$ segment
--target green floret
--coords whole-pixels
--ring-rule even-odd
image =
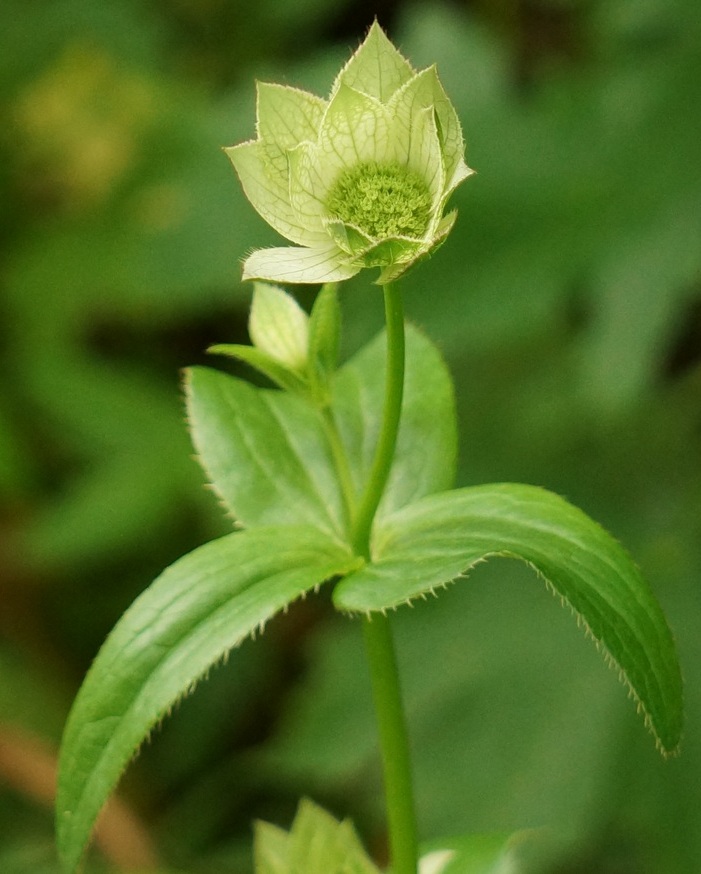
[[[431,199],[428,186],[418,174],[398,164],[380,164],[376,162],[365,162],[349,168],[342,172],[330,192],[326,204],[330,214],[345,223],[353,225],[374,239],[384,239],[399,236],[419,238],[425,234],[429,223],[431,208]]]

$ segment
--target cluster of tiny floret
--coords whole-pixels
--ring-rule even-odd
[[[332,216],[347,224],[353,225],[376,240],[399,236],[404,237],[421,238],[427,230],[431,209],[431,198],[427,185],[418,174],[399,164],[382,164],[375,162],[364,162],[345,170],[338,178],[327,199],[327,208]]]

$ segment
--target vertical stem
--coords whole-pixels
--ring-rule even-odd
[[[373,521],[388,479],[394,454],[401,412],[404,384],[405,344],[403,306],[401,294],[397,286],[391,283],[384,286],[385,309],[387,336],[387,353],[384,413],[379,439],[367,486],[356,515],[353,537],[353,544],[357,553],[370,560],[370,540]]]
[[[389,618],[377,612],[372,618],[363,619],[365,647],[370,669],[382,758],[392,867],[393,874],[416,874],[418,861],[418,843],[409,745],[394,646]]]
[[[363,620],[365,646],[369,664],[381,747],[393,874],[417,874],[418,847],[409,746],[394,645],[389,618],[378,613]],[[403,397],[405,354],[404,319],[401,294],[396,286],[389,284],[384,286],[387,339],[387,357],[383,422],[369,479],[355,518],[353,544],[357,553],[371,560],[371,531],[375,515],[387,483],[395,450]]]

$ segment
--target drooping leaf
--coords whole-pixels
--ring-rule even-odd
[[[107,639],[82,686],[67,723],[62,746],[57,801],[57,824],[59,853],[66,871],[75,871],[99,811],[140,744],[180,698],[187,694],[208,669],[226,656],[229,651],[303,593],[332,576],[346,572],[354,561],[345,549],[312,528],[287,525],[231,534],[197,549],[171,566],[134,602]]]
[[[652,592],[627,554],[611,536],[582,512],[554,494],[532,486],[503,484],[467,488],[431,496],[403,509],[379,525],[373,545],[373,562],[340,582],[333,593],[338,609],[367,612],[392,608],[455,580],[478,562],[493,555],[520,558],[535,568],[569,607],[601,647],[606,658],[614,664],[644,713],[646,722],[664,752],[674,752],[679,742],[682,724],[682,684],[675,648],[666,620]]]
[[[320,413],[306,400],[273,390],[256,388],[244,381],[206,368],[193,368],[187,377],[188,409],[194,445],[214,487],[236,519],[246,526],[305,523],[343,538],[347,523],[333,458]],[[393,469],[380,513],[395,509],[426,494],[445,489],[453,482],[457,440],[452,385],[446,366],[434,346],[417,330],[410,327],[407,333],[407,375],[401,424]],[[359,494],[368,476],[382,418],[384,382],[384,335],[380,335],[340,369],[332,385],[332,411],[345,447],[355,491]]]

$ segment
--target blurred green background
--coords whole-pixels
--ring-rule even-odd
[[[422,837],[548,825],[562,838],[556,874],[698,874],[701,857],[701,512],[701,8],[696,0],[497,0],[352,3],[327,0],[3,0],[0,17],[0,363],[0,872],[54,874],[51,799],[54,760],[67,710],[95,651],[124,608],[170,561],[229,528],[190,454],[178,370],[206,359],[202,351],[213,342],[245,342],[249,289],[240,284],[239,258],[276,238],[245,200],[221,147],[253,136],[255,78],[285,82],[323,94],[375,15],[417,67],[435,62],[463,123],[475,176],[455,195],[460,220],[444,249],[405,281],[407,312],[441,347],[456,378],[462,439],[459,484],[513,479],[547,486],[579,504],[627,543],[658,594],[677,636],[687,688],[687,729],[681,758],[663,762],[616,678],[535,576],[510,561],[490,562],[432,602],[397,614],[397,633],[408,700]],[[339,816],[351,815],[379,860],[385,843],[373,719],[357,626],[333,614],[323,593],[272,623],[262,641],[245,645],[163,724],[126,775],[88,870],[248,874],[252,819],[289,824],[299,795],[307,794]],[[381,296],[363,279],[342,290],[347,353],[381,327]],[[308,307],[313,289],[298,290]]]

